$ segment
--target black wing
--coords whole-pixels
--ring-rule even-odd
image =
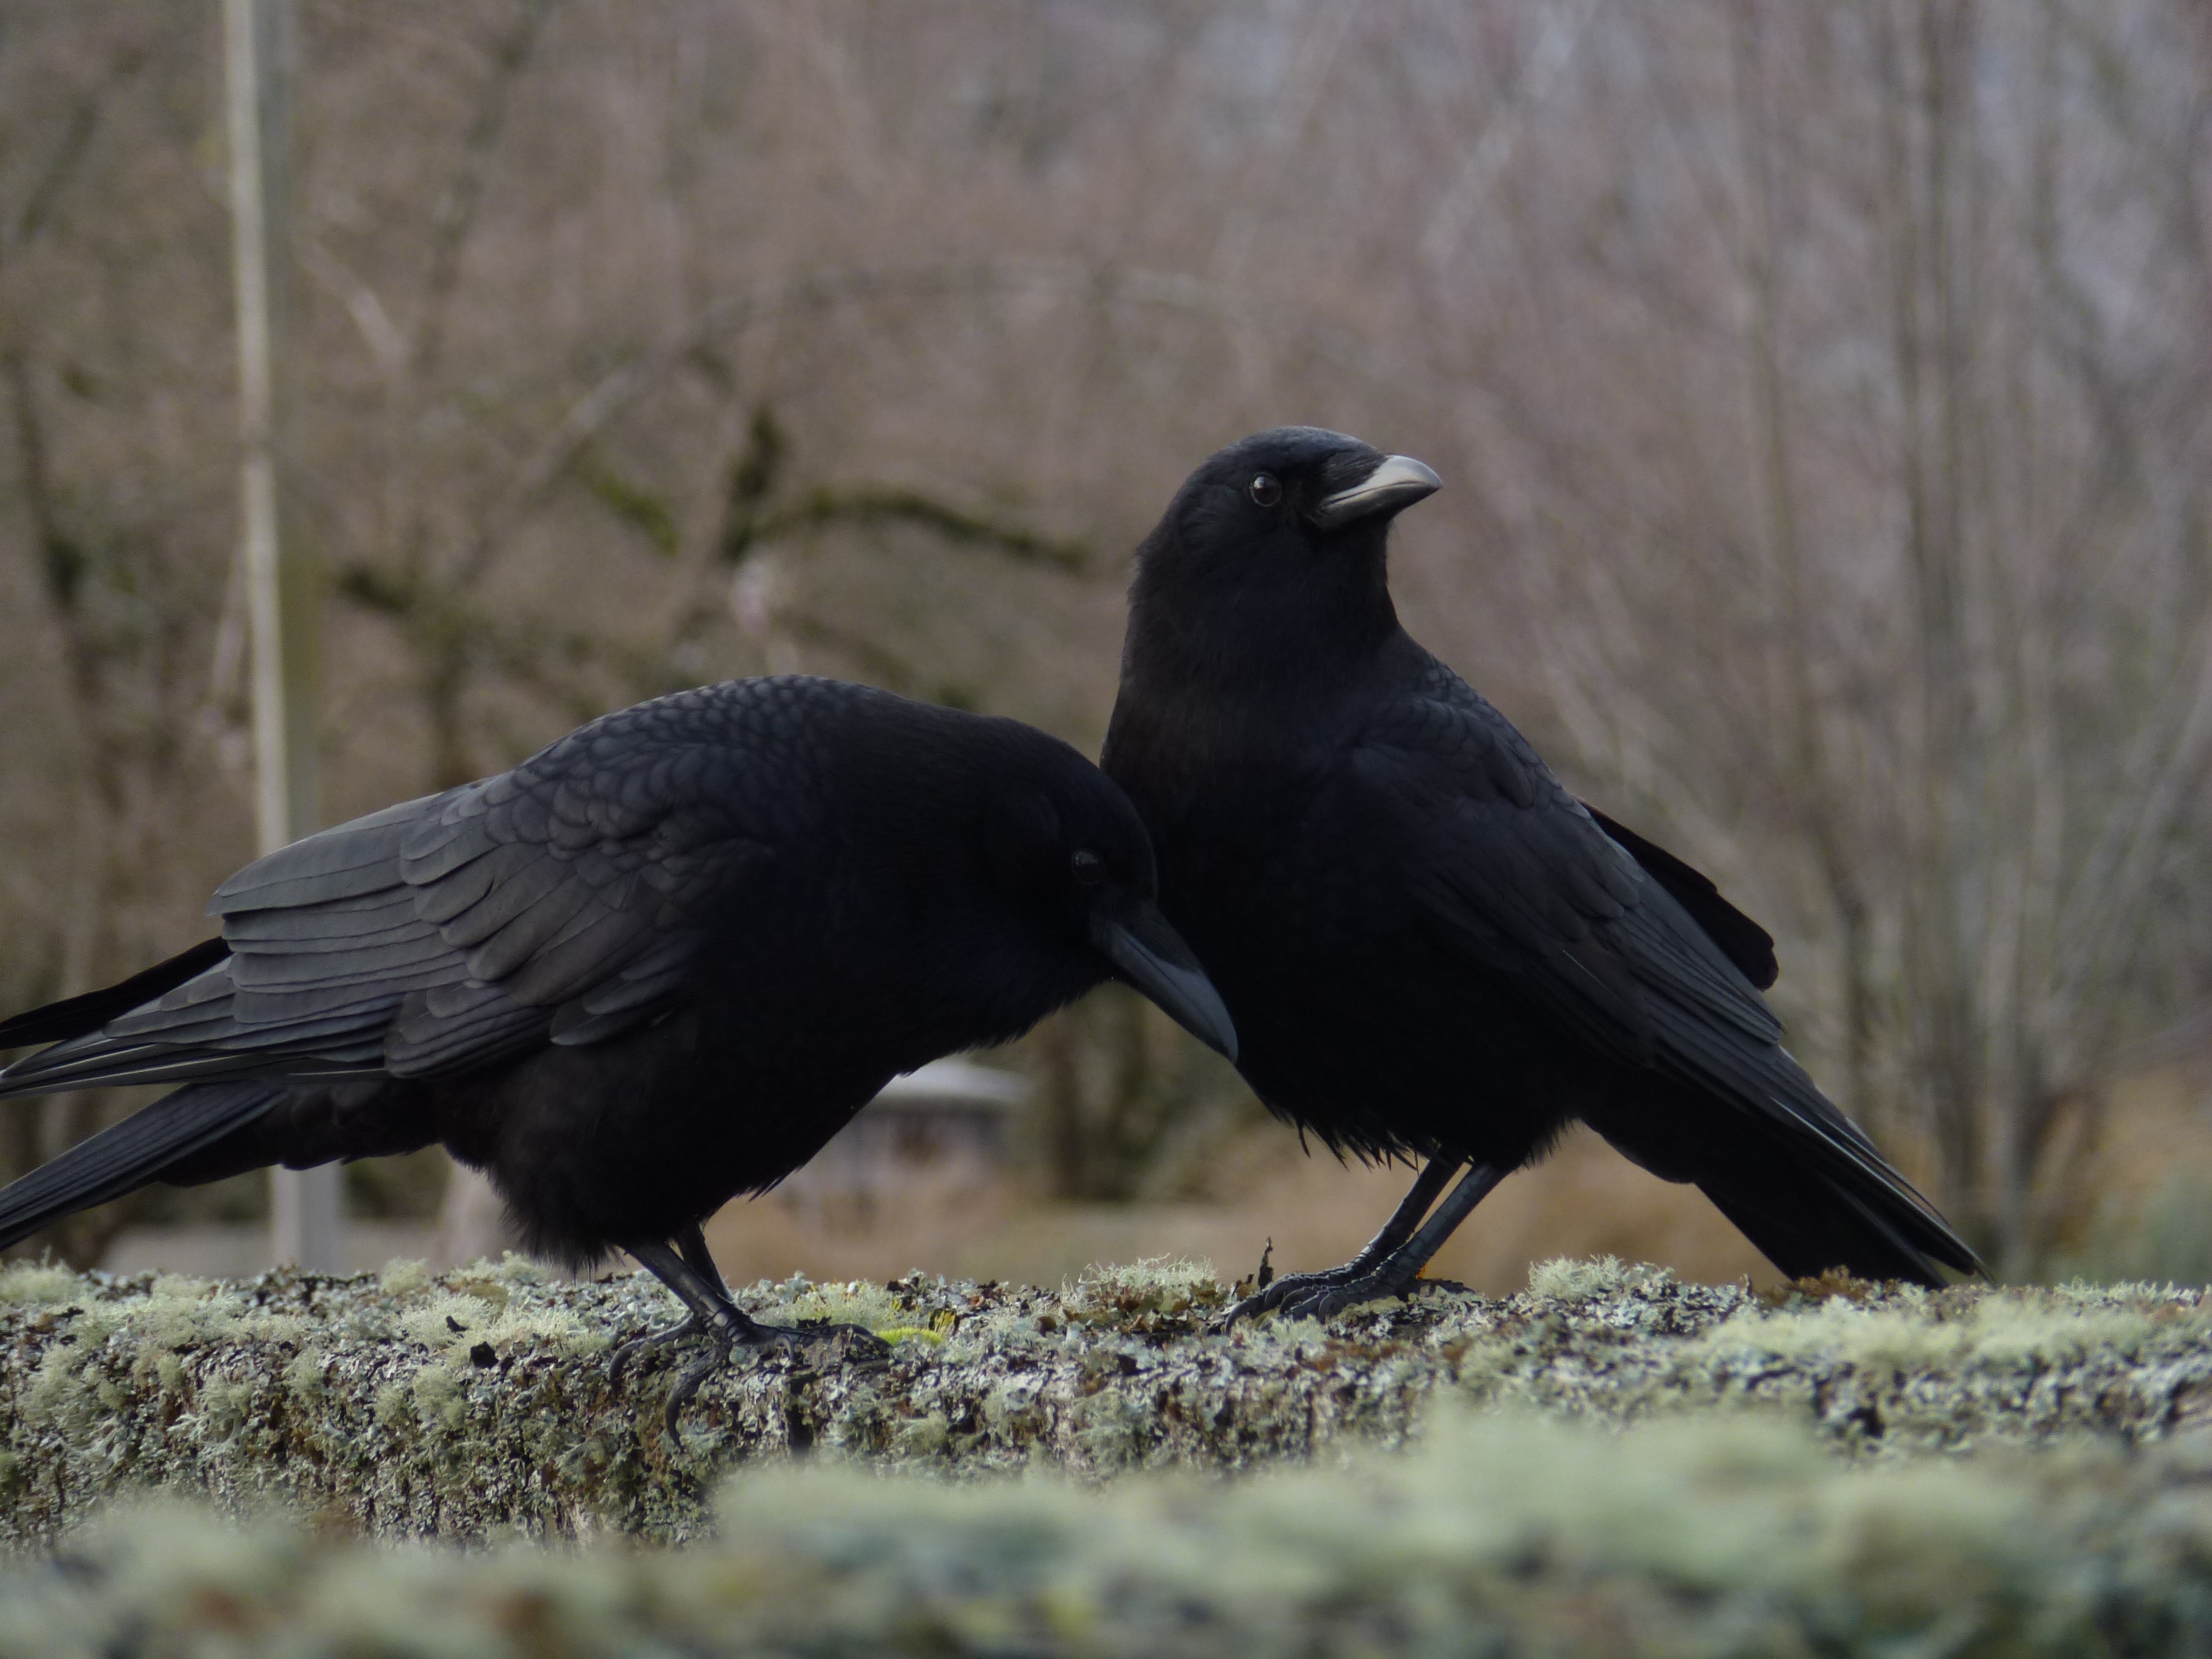
[[[1749,1212],[1739,1193],[1740,1146],[1709,1155],[1698,1144],[1706,1131],[1777,1149],[1788,1175],[1814,1170],[1850,1234],[1828,1264],[1940,1281],[1930,1259],[1965,1268],[1976,1265],[1972,1253],[1780,1047],[1781,1027],[1747,977],[1676,897],[1560,786],[1526,741],[1489,703],[1438,665],[1431,681],[1378,710],[1355,750],[1354,773],[1369,812],[1389,823],[1419,902],[1447,950],[1512,985],[1532,1008],[1603,1053],[1680,1085],[1674,1097],[1721,1103],[1718,1126],[1634,1121],[1598,1126],[1620,1145],[1673,1177],[1695,1179],[1785,1267],[1798,1249]]]
[[[1758,990],[1770,989],[1779,975],[1773,939],[1762,927],[1728,902],[1708,877],[1675,855],[1624,826],[1586,802],[1581,804],[1604,832],[1629,852],[1646,873],[1658,882]]]
[[[400,805],[307,838],[249,866],[220,887],[210,908],[222,917],[228,955],[155,1000],[0,1073],[0,1095],[238,1075],[429,1077],[470,1069],[542,1042],[591,1044],[633,1028],[668,1008],[688,974],[704,929],[784,848],[804,841],[820,782],[804,732],[807,682],[764,681],[710,687],[628,708],[580,730],[507,774]]]

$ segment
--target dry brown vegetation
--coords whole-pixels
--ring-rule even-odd
[[[2203,823],[2212,708],[2211,368],[2212,25],[2184,0],[1710,0],[1635,9],[1581,0],[941,4],[467,0],[355,7],[312,0],[301,15],[298,507],[330,569],[325,814],[344,816],[508,763],[587,714],[672,685],[773,668],[820,670],[1028,718],[1092,745],[1110,704],[1126,554],[1195,459],[1253,427],[1316,421],[1427,459],[1450,487],[1405,524],[1395,580],[1408,623],[1526,726],[1578,788],[1705,865],[1783,940],[1782,1002],[1818,1075],[1892,1143],[2009,1271],[2027,1269],[2087,1224],[2075,1180],[2120,1054],[2202,1001],[2212,884]],[[250,851],[233,519],[230,313],[213,11],[105,0],[10,0],[0,35],[0,1001],[77,990],[194,937],[198,896]],[[1211,1148],[1251,1120],[1234,1079],[1109,996],[1054,1024],[1024,1054],[1046,1087],[1034,1169],[1054,1191],[1094,1201],[1200,1191]],[[16,1168],[58,1147],[116,1101],[11,1109],[6,1153]],[[113,1216],[60,1242],[93,1255]]]

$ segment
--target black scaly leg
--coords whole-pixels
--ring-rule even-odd
[[[694,1223],[676,1234],[671,1242],[679,1255],[713,1286],[721,1299],[729,1301],[726,1281],[709,1253],[701,1224]]]
[[[1443,1153],[1429,1160],[1404,1198],[1378,1233],[1348,1262],[1332,1269],[1280,1276],[1231,1309],[1219,1321],[1223,1328],[1243,1318],[1279,1307],[1291,1297],[1364,1279],[1413,1235],[1426,1212],[1465,1160],[1456,1154]]]
[[[684,1304],[688,1316],[676,1327],[647,1334],[623,1343],[616,1352],[610,1364],[610,1380],[617,1382],[630,1364],[656,1352],[702,1336],[714,1340],[724,1359],[741,1333],[740,1321],[752,1322],[732,1304],[718,1280],[700,1273],[666,1242],[633,1240],[623,1247]]]
[[[1285,1301],[1279,1310],[1285,1318],[1311,1318],[1325,1321],[1353,1306],[1389,1296],[1406,1297],[1423,1269],[1464,1218],[1510,1171],[1505,1168],[1474,1164],[1419,1229],[1366,1274],[1338,1285],[1318,1288]]]
[[[610,1369],[611,1381],[617,1381],[629,1361],[648,1352],[700,1336],[710,1340],[714,1352],[686,1370],[672,1387],[664,1411],[669,1434],[677,1436],[678,1414],[707,1378],[727,1364],[735,1346],[839,1340],[848,1358],[877,1358],[889,1353],[888,1346],[871,1333],[854,1325],[796,1328],[766,1325],[751,1318],[732,1300],[707,1248],[702,1230],[695,1224],[677,1235],[673,1242],[634,1241],[623,1247],[685,1304],[690,1314],[679,1326],[631,1340],[617,1352]]]

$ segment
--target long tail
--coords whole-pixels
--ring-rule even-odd
[[[287,1097],[282,1086],[254,1079],[231,1079],[204,1083],[178,1090],[0,1189],[0,1248],[5,1248],[76,1212],[116,1199],[162,1177],[164,1172],[267,1114]]]
[[[46,1005],[0,1022],[0,1051],[59,1042],[94,1034],[112,1019],[186,983],[229,955],[228,944],[218,937],[196,945],[115,985]]]
[[[1589,1121],[1618,1151],[1664,1179],[1695,1183],[1776,1267],[1793,1278],[1813,1277],[1838,1267],[1864,1279],[1903,1279],[1936,1288],[1948,1282],[1945,1272],[1978,1273],[1983,1264],[1936,1211],[1778,1049],[1770,1074],[1778,1097],[1794,1109],[1754,1113],[1683,1080],[1650,1079],[1638,1097],[1591,1114]]]
[[[1972,1251],[1897,1177],[1888,1182],[1871,1181],[1857,1164],[1808,1155],[1806,1147],[1779,1147],[1756,1135],[1739,1138],[1703,1158],[1695,1183],[1765,1255],[1791,1278],[1816,1277],[1836,1267],[1868,1279],[1901,1279],[1939,1289],[1947,1280],[1942,1268],[1972,1273],[1982,1267]]]

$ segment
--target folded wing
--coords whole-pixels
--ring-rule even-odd
[[[1739,1221],[1756,1199],[1744,1188],[1765,1170],[1784,1181],[1813,1171],[1857,1242],[1823,1266],[1857,1261],[1935,1283],[1936,1261],[1964,1269],[1976,1266],[1974,1255],[1780,1046],[1781,1027],[1744,971],[1761,964],[1752,939],[1737,929],[1726,951],[1676,896],[1680,873],[1648,869],[1626,836],[1610,832],[1562,787],[1521,735],[1484,699],[1439,665],[1434,682],[1386,706],[1370,724],[1353,761],[1358,786],[1395,828],[1413,891],[1438,940],[1463,961],[1504,981],[1534,1010],[1602,1054],[1668,1080],[1667,1098],[1720,1109],[1709,1121],[1625,1106],[1595,1126],[1633,1157],[1674,1179],[1695,1179]],[[1743,1223],[1756,1242],[1783,1261],[1796,1244],[1769,1245],[1776,1230]],[[1710,920],[1714,904],[1765,938],[1714,892],[1707,901],[1692,887]]]
[[[26,1017],[16,1030],[60,1033],[106,1018],[0,1073],[0,1096],[125,1083],[168,1083],[230,1076],[422,1078],[467,1071],[541,1043],[600,1042],[654,1018],[673,1006],[710,923],[743,907],[744,885],[805,830],[817,789],[804,752],[787,744],[766,757],[744,743],[749,686],[730,684],[660,699],[596,721],[507,774],[387,809],[305,839],[247,866],[218,889],[210,908],[223,921],[223,939],[142,980],[160,995],[115,1009],[125,988]]]

